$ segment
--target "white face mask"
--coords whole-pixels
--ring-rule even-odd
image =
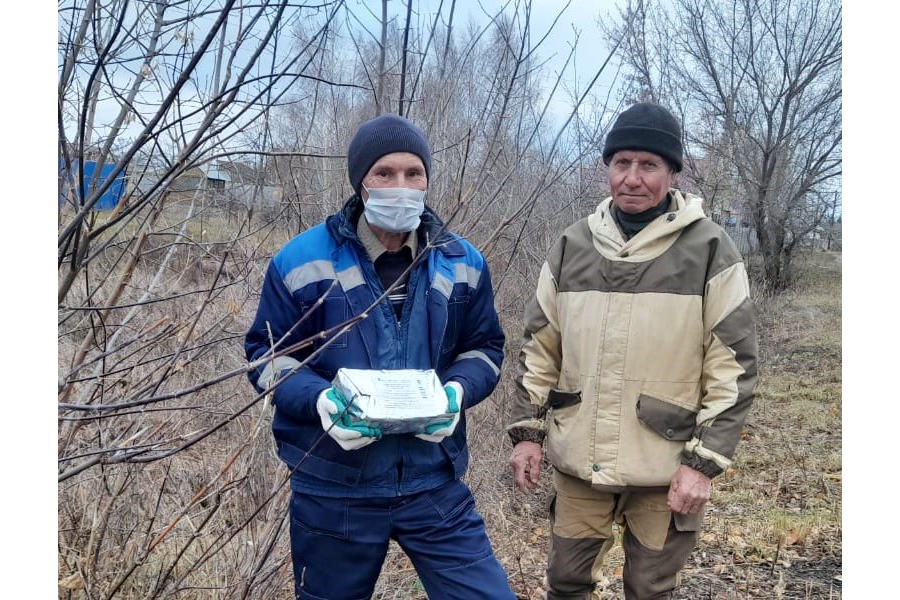
[[[421,222],[420,217],[424,210],[425,191],[408,188],[368,188],[363,186],[368,195],[365,205],[364,213],[369,224],[389,232],[397,233],[415,231]]]

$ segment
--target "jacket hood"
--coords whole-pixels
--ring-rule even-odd
[[[601,202],[595,212],[588,217],[588,224],[596,249],[607,258],[638,262],[652,259],[660,255],[672,245],[684,229],[696,221],[706,218],[702,208],[702,198],[692,194],[686,194],[674,188],[668,192],[669,210],[652,221],[642,230],[629,240],[625,240],[611,212],[612,202],[611,195]]]

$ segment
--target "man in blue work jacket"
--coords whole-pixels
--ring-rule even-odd
[[[515,598],[504,571],[494,555],[471,491],[461,479],[468,465],[465,410],[487,398],[498,382],[505,338],[495,310],[491,279],[485,259],[468,241],[447,230],[439,217],[423,203],[431,169],[431,153],[425,134],[408,119],[385,114],[361,125],[348,149],[349,178],[355,192],[338,213],[292,239],[273,257],[266,274],[257,314],[244,342],[248,360],[257,366],[248,376],[259,392],[274,388],[273,431],[280,457],[292,471],[291,544],[297,599],[370,599],[392,538],[412,560],[430,600],[503,600]],[[348,419],[345,399],[331,384],[340,367],[358,369],[434,369],[446,389],[451,418],[415,433],[387,435],[375,424]]]

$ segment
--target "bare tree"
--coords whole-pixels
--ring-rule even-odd
[[[832,182],[841,175],[841,64],[842,60],[841,5],[835,0],[674,0],[667,5],[634,2],[625,7],[628,14],[637,14],[639,24],[626,35],[621,58],[633,72],[631,98],[661,101],[681,112],[685,121],[686,140],[697,183],[709,190],[731,187],[728,194],[746,204],[763,259],[764,283],[773,291],[787,287],[792,279],[791,262],[802,241],[819,229],[829,216]],[[710,177],[712,165],[718,165],[718,175]]]
[[[267,236],[251,216],[231,222],[213,209],[220,192],[210,186],[211,174],[227,158],[268,152],[266,117],[294,82],[317,75],[309,70],[315,52],[288,52],[281,29],[302,18],[319,22],[308,48],[324,36],[341,3],[324,1],[309,9],[271,0],[248,5],[231,1],[173,3],[77,0],[59,3],[58,131],[60,168],[59,249],[59,524],[61,589],[74,598],[155,597],[177,594],[211,597],[191,589],[219,589],[219,596],[266,597],[290,578],[274,542],[282,534],[285,481],[270,454],[263,397],[248,393],[239,341],[258,274],[254,257],[268,252]],[[114,210],[100,210],[100,201],[122,177],[126,183]],[[228,575],[215,564],[223,554],[231,556]]]
[[[351,192],[345,174],[346,147],[358,124],[382,111],[400,112],[422,124],[431,139],[436,165],[428,200],[454,227],[484,249],[496,276],[499,308],[510,332],[520,329],[524,286],[534,280],[552,236],[589,204],[597,183],[580,176],[595,160],[602,127],[579,110],[605,101],[591,95],[604,61],[574,95],[566,115],[551,115],[550,104],[563,87],[563,72],[548,76],[540,57],[548,32],[532,30],[530,2],[521,0],[484,8],[484,18],[459,27],[459,3],[448,0],[429,13],[418,2],[380,3],[380,16],[359,14],[360,4],[338,0],[314,2],[202,0],[194,3],[70,0],[59,4],[58,134],[60,158],[58,248],[59,427],[58,432],[60,590],[68,598],[292,598],[286,520],[289,475],[272,452],[267,394],[256,394],[247,382],[242,342],[268,260],[289,238],[333,212]],[[499,460],[500,399],[486,404],[471,434],[482,443],[481,460]],[[101,209],[101,202],[124,177],[124,189],[112,210]],[[494,485],[496,471],[472,472],[473,484]]]

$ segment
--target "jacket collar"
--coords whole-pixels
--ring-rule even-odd
[[[374,262],[383,254],[390,252],[388,250],[370,227],[364,213],[357,221],[356,232],[359,239],[365,248],[369,256]],[[398,250],[408,247],[412,256],[415,256],[418,245],[418,235],[416,231],[412,231],[407,235],[405,240]]]
[[[674,188],[669,191],[670,201],[668,211],[657,217],[633,237],[626,241],[615,222],[611,212],[612,206],[612,197],[606,198],[588,218],[588,225],[599,251],[608,257],[627,258],[631,260],[649,260],[659,255],[675,242],[681,232],[692,223],[705,217],[702,208],[702,198],[689,194],[685,194]]]

